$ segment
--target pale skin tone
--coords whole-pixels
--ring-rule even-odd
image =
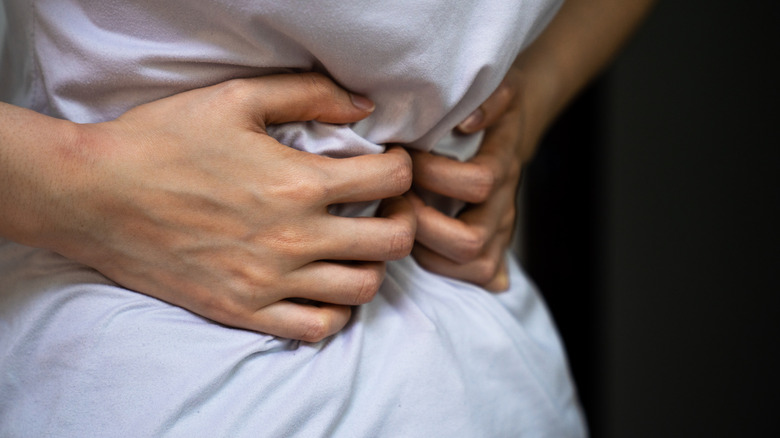
[[[306,153],[283,146],[265,134],[265,125],[314,119],[329,123],[350,123],[368,116],[374,105],[365,99],[352,96],[321,75],[305,74],[237,80],[176,95],[132,109],[114,121],[89,125],[75,124],[0,103],[0,205],[4,205],[0,226],[0,234],[23,244],[51,249],[94,268],[125,287],[163,299],[224,324],[306,341],[317,341],[340,330],[347,323],[352,306],[370,301],[383,281],[385,261],[402,258],[411,252],[416,225],[411,207],[401,196],[411,185],[411,164],[408,154],[398,147],[384,154],[337,160]],[[326,212],[329,204],[386,199],[377,218],[342,218]],[[323,303],[317,306],[292,302],[287,298],[302,298]]]
[[[422,152],[411,152],[414,165],[414,185],[471,203],[457,218],[450,218],[427,206],[412,192],[406,196],[413,204],[418,221],[417,237],[413,255],[422,266],[433,272],[471,282],[491,291],[504,291],[510,286],[506,266],[506,249],[510,246],[515,217],[515,201],[522,165],[530,160],[544,131],[566,105],[613,57],[652,6],[654,0],[567,0],[547,29],[517,59],[501,85],[485,103],[458,127],[461,132],[471,133],[487,129],[479,154],[465,163]]]
[[[459,129],[466,134],[488,128],[480,153],[465,164],[424,153],[413,152],[414,170],[409,156],[398,147],[382,155],[335,160],[296,151],[279,144],[264,133],[265,125],[311,119],[329,123],[350,123],[370,115],[372,103],[343,91],[323,77],[311,74],[238,80],[188,92],[137,107],[114,121],[83,126],[0,103],[0,236],[28,245],[50,249],[96,269],[122,286],[154,296],[225,324],[294,339],[317,341],[339,331],[348,321],[352,306],[370,301],[382,283],[385,262],[408,255],[416,238],[414,256],[426,269],[498,291],[509,287],[504,256],[511,240],[515,197],[522,164],[532,156],[537,140],[565,104],[606,64],[648,9],[652,1],[569,0],[545,32],[519,58],[501,86]],[[412,192],[401,198],[411,185],[412,173],[418,186],[471,203],[457,218],[449,218],[426,206]],[[378,218],[341,218],[327,214],[329,204],[386,198]],[[303,298],[321,303],[315,307],[288,299]]]

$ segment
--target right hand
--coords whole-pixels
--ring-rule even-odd
[[[301,74],[233,80],[213,86],[189,91],[134,108],[112,122],[78,126],[80,149],[72,151],[68,165],[77,167],[77,191],[70,193],[66,211],[57,212],[61,226],[52,234],[50,247],[68,257],[92,267],[124,287],[167,301],[223,324],[313,342],[337,332],[348,322],[352,305],[370,302],[384,279],[384,261],[402,258],[412,250],[416,224],[411,206],[401,196],[411,185],[411,160],[400,147],[383,154],[333,159],[289,149],[266,134],[265,125],[308,120],[340,124],[354,122],[368,116],[374,107],[362,97],[364,105],[353,104],[352,96],[319,74]],[[327,213],[330,204],[385,199],[378,218],[344,218]]]

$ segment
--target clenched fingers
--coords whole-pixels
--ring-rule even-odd
[[[329,204],[368,201],[388,198],[401,195],[410,189],[412,181],[412,163],[409,155],[402,147],[391,147],[385,154],[364,155],[348,158],[337,159],[317,157],[328,161],[328,165],[322,167],[327,179],[327,189],[325,201]]]
[[[503,196],[498,196],[483,204],[469,206],[456,218],[452,218],[427,205],[416,195],[410,192],[406,196],[413,206],[418,220],[416,240],[420,243],[436,251],[443,256],[459,263],[465,263],[473,260],[483,254],[497,234],[511,233],[513,229],[515,216],[514,200]],[[509,245],[511,239],[507,238],[505,244]]]
[[[415,185],[433,192],[471,203],[478,203],[485,202],[493,193],[498,185],[504,181],[506,173],[505,168],[498,160],[484,158],[475,162],[476,157],[467,162],[461,162],[446,157],[419,151],[412,151],[413,171]],[[477,156],[488,154],[481,149]]]
[[[276,336],[310,342],[318,342],[340,331],[348,322],[351,315],[351,307],[347,306],[327,304],[306,304],[284,300],[282,300],[261,308],[248,317],[244,324],[246,328]]]
[[[413,250],[413,255],[416,261],[424,268],[435,273],[473,283],[491,291],[503,291],[509,287],[508,273],[506,266],[504,241],[511,238],[511,232],[504,232],[496,236],[487,247],[485,252],[476,258],[465,263],[456,262],[439,254],[422,245],[416,245]]]
[[[394,197],[383,201],[378,212],[381,217],[362,217],[354,218],[331,216],[325,220],[320,229],[324,238],[312,248],[314,257],[321,259],[375,261],[384,261],[400,259],[410,254],[414,241],[417,224],[413,208],[404,197]]]
[[[382,262],[347,262],[317,261],[302,267],[288,275],[284,292],[287,298],[297,297],[334,304],[349,305],[355,305],[364,304],[371,301],[379,289],[384,278],[386,265]]]

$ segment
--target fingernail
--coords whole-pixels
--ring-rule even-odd
[[[364,111],[369,112],[373,112],[375,108],[375,103],[366,97],[350,93],[350,97],[352,102],[355,107]]]
[[[458,128],[465,133],[470,133],[476,130],[477,128],[482,122],[484,118],[484,114],[483,109],[479,108],[473,112],[463,121],[458,125]]]

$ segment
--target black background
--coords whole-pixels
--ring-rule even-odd
[[[521,197],[523,215],[520,235],[523,264],[543,292],[562,334],[594,437],[733,437],[780,436],[780,385],[777,335],[780,331],[780,120],[780,67],[780,3],[769,1],[661,1],[612,67],[579,98],[549,133],[537,157],[526,169]]]
[[[778,343],[780,296],[780,191],[779,116],[780,2],[765,0],[691,0],[661,2],[614,65],[572,105],[547,137],[535,161],[526,169],[521,197],[523,216],[519,235],[524,266],[540,286],[560,328],[594,437],[737,437],[780,436],[776,412],[780,406]]]

